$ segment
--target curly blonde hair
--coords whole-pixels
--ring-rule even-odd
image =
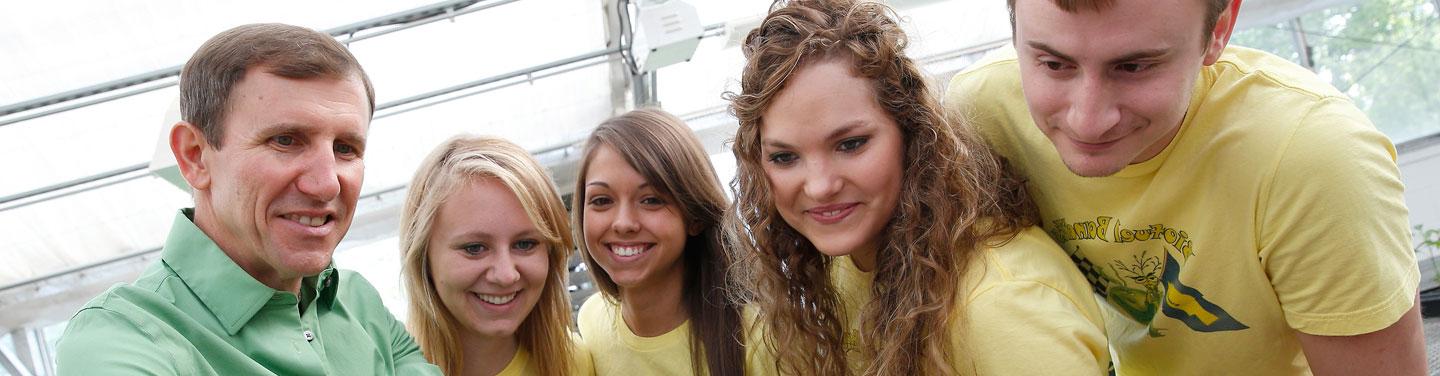
[[[970,129],[953,124],[942,111],[921,70],[904,52],[907,40],[889,8],[879,3],[842,0],[776,2],[760,27],[749,34],[743,47],[747,62],[742,75],[740,93],[725,93],[740,124],[732,147],[739,163],[732,187],[737,193],[736,207],[726,219],[727,238],[737,254],[731,280],[736,299],[757,307],[757,322],[768,332],[763,344],[778,355],[777,370],[785,374],[848,375],[845,342],[846,318],[831,279],[831,260],[780,217],[762,166],[760,135],[764,113],[794,72],[811,63],[836,59],[853,62],[853,73],[872,82],[877,103],[897,122],[904,140],[903,175],[896,211],[881,234],[871,292],[873,299],[861,309],[859,340],[863,375],[913,375],[958,374],[951,324],[957,322],[958,290],[971,258],[990,241],[1006,241],[1024,227],[1035,223],[1037,216],[1019,181],[1006,174],[1004,165]]]

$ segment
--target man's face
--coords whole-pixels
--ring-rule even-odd
[[[273,285],[297,283],[301,277],[317,274],[329,265],[332,253],[350,226],[363,177],[365,137],[370,118],[365,88],[358,78],[339,79],[317,78],[298,80],[279,77],[254,68],[232,90],[229,110],[223,122],[222,148],[204,147],[201,156],[209,176],[209,185],[197,188],[196,223],[209,222],[209,234],[225,252],[256,279],[279,290],[285,287]]]
[[[1018,0],[1015,5],[1015,40],[1024,94],[1037,127],[1051,140],[1067,167],[1077,175],[1092,177],[1113,175],[1128,165],[1149,160],[1165,148],[1174,137],[1183,121],[1199,69],[1218,57],[1218,51],[1207,51],[1206,36],[1212,32],[1204,29],[1205,4],[1199,0],[1118,0],[1102,12],[1084,8],[1072,14],[1055,6],[1051,0]]]

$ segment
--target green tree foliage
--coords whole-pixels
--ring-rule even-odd
[[[1362,0],[1356,3],[1313,12],[1300,16],[1300,22],[1317,74],[1352,97],[1378,127],[1396,143],[1440,132],[1440,74],[1440,15],[1437,0]],[[1294,29],[1289,22],[1239,31],[1232,38],[1230,43],[1266,50],[1299,63],[1300,55],[1294,41]]]

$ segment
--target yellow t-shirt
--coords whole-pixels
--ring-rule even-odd
[[[497,376],[517,376],[534,375],[538,374],[537,365],[530,362],[530,353],[523,347],[518,349],[508,364]]]
[[[507,365],[497,376],[530,376],[539,374],[538,363],[532,361],[531,353],[526,348],[520,347]],[[582,343],[572,336],[573,343],[571,365],[571,370],[564,374],[574,376],[586,376],[594,374],[589,354]]]
[[[1110,359],[1101,311],[1084,280],[1063,252],[1037,228],[1031,227],[1000,247],[984,249],[973,261],[962,281],[961,298],[954,314],[961,318],[953,323],[950,332],[953,346],[960,353],[953,357],[959,363],[956,368],[970,375],[1095,375],[1109,372]],[[850,257],[838,257],[832,263],[832,281],[844,307],[847,327],[846,344],[851,370],[857,374],[865,367],[859,360],[860,309],[871,300],[870,289],[874,276],[855,267]],[[748,375],[776,375],[774,355],[762,346],[747,347]],[[763,328],[754,327],[755,311],[748,307],[745,316],[749,333],[763,334]]]
[[[598,293],[591,296],[583,303],[578,316],[579,331],[592,358],[595,376],[615,375],[626,376],[649,375],[693,375],[692,360],[690,350],[690,324],[688,320],[669,332],[655,337],[642,337],[633,333],[623,321],[619,305]]]
[[[1231,46],[1214,65],[1202,68],[1180,131],[1160,155],[1104,178],[1082,178],[1068,171],[1050,141],[1036,128],[1023,95],[1015,53],[1011,48],[983,59],[951,80],[945,103],[950,110],[959,111],[1030,181],[1029,190],[1041,209],[1044,230],[1064,248],[1106,303],[1106,322],[1121,374],[1254,374],[1277,375],[1310,373],[1294,330],[1315,335],[1359,335],[1388,327],[1412,306],[1418,281],[1417,263],[1408,245],[1408,222],[1393,146],[1345,96],[1304,69],[1260,51]]]

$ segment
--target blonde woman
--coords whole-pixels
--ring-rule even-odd
[[[752,350],[773,354],[774,361],[754,365],[757,369],[795,375],[1103,374],[1110,365],[1102,318],[1088,285],[1063,252],[1035,224],[1035,212],[1019,182],[1007,177],[1001,164],[967,128],[952,125],[942,114],[918,66],[904,55],[905,36],[882,4],[841,0],[780,2],[746,39],[741,92],[727,94],[740,125],[732,147],[737,160],[737,207],[726,229],[735,247],[738,295],[755,306],[754,321],[766,334],[748,344]]]
[[[401,217],[400,234],[404,279],[410,299],[409,326],[426,357],[449,375],[582,375],[591,373],[589,355],[572,342],[570,309],[566,289],[566,260],[574,246],[564,206],[546,172],[525,150],[501,138],[458,136],[440,145],[424,160],[410,185]]]

